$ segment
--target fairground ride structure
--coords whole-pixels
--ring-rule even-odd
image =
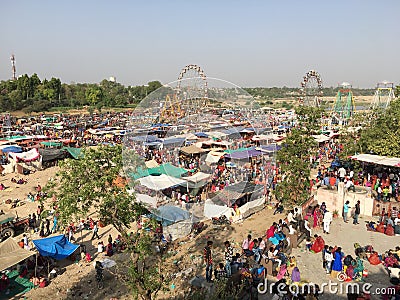
[[[321,77],[318,72],[314,70],[309,70],[303,78],[303,81],[301,82],[300,95],[299,100],[302,105],[307,106],[315,107],[319,107],[321,104],[323,93],[323,86]]]
[[[382,81],[384,82],[377,83],[377,85],[373,100],[371,104],[371,108],[374,109],[381,108],[386,109],[389,105],[391,101],[395,98],[394,91],[394,86],[393,82],[392,82]]]
[[[347,82],[343,82],[339,87],[340,87],[338,91],[333,105],[331,111],[331,125],[344,125],[348,124],[349,120],[354,116],[355,110],[355,106],[353,94],[352,90],[352,86]]]

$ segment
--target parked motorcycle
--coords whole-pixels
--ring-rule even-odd
[[[217,225],[230,225],[231,223],[229,219],[224,215],[219,216],[221,217],[213,217],[212,220],[212,224]]]

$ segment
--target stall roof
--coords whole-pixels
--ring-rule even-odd
[[[150,189],[156,191],[167,189],[167,188],[179,185],[185,182],[185,181],[174,177],[163,174],[162,174],[158,176],[149,176],[138,179],[141,185],[145,186]]]
[[[350,157],[351,159],[370,163],[394,167],[400,167],[400,158],[394,157],[389,157],[376,155],[370,154],[358,154]]]
[[[225,157],[232,159],[247,159],[252,157],[261,155],[265,154],[264,152],[257,150],[253,149],[251,150],[247,150],[235,152],[230,154],[226,154]]]
[[[57,235],[59,236],[54,236],[37,240],[33,240],[33,242],[39,252],[41,256],[48,256],[53,258],[59,260],[63,259],[71,255],[79,246],[71,243],[68,241],[65,235]]]
[[[192,144],[192,145],[185,147],[183,147],[179,150],[182,152],[186,154],[196,154],[204,152],[204,150]]]
[[[0,271],[2,271],[6,269],[35,254],[35,252],[29,251],[22,248],[21,248],[13,238],[8,238],[7,240],[1,243],[0,244]]]
[[[152,214],[158,221],[161,221],[163,226],[167,226],[190,218],[190,213],[187,211],[175,206],[169,205],[163,205],[165,206],[161,206],[153,211]]]
[[[182,174],[184,174],[188,172],[186,169],[173,166],[170,162],[163,164],[156,167],[145,169],[138,168],[137,173],[131,174],[131,176],[135,179],[136,179],[152,175],[158,175],[163,174],[178,178],[180,178]]]

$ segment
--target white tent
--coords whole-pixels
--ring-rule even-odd
[[[330,140],[330,137],[320,134],[321,135],[313,135],[313,139],[314,138],[316,142],[321,143],[326,142]]]
[[[208,180],[211,176],[211,174],[209,174],[201,172],[197,172],[197,173],[191,176],[185,177],[183,179],[187,180],[187,181],[196,183],[201,181],[204,180]]]
[[[359,154],[351,156],[352,159],[369,163],[371,163],[388,166],[396,167],[400,167],[400,158],[382,156],[370,154]]]
[[[158,191],[166,189],[170,187],[179,185],[183,183],[185,183],[185,181],[174,177],[163,174],[162,174],[158,176],[155,176],[152,175],[138,179],[141,185],[145,186],[150,189],[153,190]]]
[[[139,194],[135,194],[136,200],[146,205],[147,205],[152,208],[157,208],[157,202],[158,202],[156,198],[150,196],[145,194],[141,194],[137,193]]]
[[[206,164],[209,166],[213,164],[216,164],[225,153],[224,152],[220,152],[210,151],[207,155],[207,156],[205,160]]]

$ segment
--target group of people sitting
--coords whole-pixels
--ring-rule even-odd
[[[21,184],[25,184],[29,181],[27,179],[23,179],[23,178],[16,179],[13,177],[12,179],[11,177],[11,181],[12,183]]]
[[[392,207],[390,211],[386,211],[386,209],[382,207],[382,210],[378,225],[376,225],[376,222],[372,221],[367,222],[366,227],[368,231],[373,231],[383,233],[390,236],[399,235],[400,233],[400,220],[399,216],[400,214],[396,207]]]

